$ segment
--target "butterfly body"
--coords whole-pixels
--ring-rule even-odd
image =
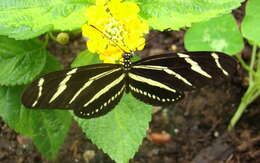
[[[22,102],[27,108],[44,109],[72,109],[76,115],[82,118],[92,118],[104,115],[113,109],[119,102],[124,93],[130,93],[139,100],[152,105],[163,106],[172,104],[184,97],[184,91],[189,91],[203,86],[207,84],[217,83],[230,76],[236,71],[236,62],[233,58],[222,53],[206,52],[191,52],[187,53],[172,53],[159,55],[146,58],[136,62],[131,63],[132,54],[123,54],[123,64],[97,64],[85,66],[53,72],[40,77],[31,83],[25,91],[22,97]]]

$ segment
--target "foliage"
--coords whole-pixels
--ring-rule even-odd
[[[65,138],[70,127],[71,119],[70,113],[58,110],[51,111],[45,110],[31,110],[27,109],[21,104],[20,100],[20,96],[25,86],[21,85],[19,86],[0,86],[0,115],[7,124],[12,128],[18,132],[32,139],[34,143],[39,150],[46,157],[53,159],[57,157],[57,154]],[[58,69],[59,67],[56,60],[49,54],[44,54],[44,64],[46,59],[47,63],[42,71],[48,72],[53,71]],[[13,53],[16,49],[11,50],[9,48],[9,53]],[[18,44],[14,42],[22,42],[13,40],[14,45]],[[31,73],[29,68],[26,73]],[[32,46],[32,49],[36,49],[37,47]],[[6,61],[7,66],[10,64]],[[43,46],[41,44],[38,48]],[[32,55],[29,52],[28,55]],[[34,55],[38,55],[35,52]],[[32,60],[35,57],[31,57]],[[31,61],[27,63],[32,63]]]
[[[232,130],[238,121],[249,104],[251,104],[260,94],[260,52],[257,53],[257,46],[259,46],[260,40],[259,41],[260,36],[259,25],[260,15],[258,14],[259,10],[260,2],[259,0],[251,0],[247,2],[246,9],[246,14],[242,22],[241,30],[242,36],[238,31],[236,22],[234,20],[231,15],[224,15],[224,16],[212,19],[206,22],[201,22],[193,25],[188,31],[185,36],[185,47],[189,50],[220,51],[232,55],[236,55],[242,66],[248,71],[249,75],[249,86],[247,90],[243,96],[240,104],[236,112],[232,118],[229,125],[228,129]],[[250,65],[248,65],[243,61],[238,53],[243,49],[242,35],[249,41],[253,46]],[[220,37],[222,41],[219,40]],[[215,44],[214,42],[219,43]]]
[[[67,134],[70,127],[71,119],[71,115],[68,111],[46,110],[30,110],[21,105],[20,97],[25,85],[30,83],[34,78],[42,74],[59,69],[59,65],[46,49],[48,42],[48,36],[52,36],[52,32],[72,32],[80,30],[82,25],[88,21],[85,15],[86,10],[89,6],[95,4],[94,0],[8,0],[0,0],[0,65],[2,69],[0,71],[0,115],[7,124],[16,131],[32,139],[36,146],[42,154],[50,159],[54,159]],[[192,23],[201,22],[203,24],[196,24],[189,30],[185,38],[186,47],[197,51],[201,47],[197,44],[202,41],[204,46],[211,48],[207,50],[220,50],[232,54],[238,53],[243,47],[240,35],[234,20],[230,15],[213,19],[210,18],[230,13],[232,9],[237,8],[243,0],[178,0],[174,1],[170,0],[128,0],[140,6],[140,15],[143,20],[147,21],[150,27],[157,30],[178,29],[186,27],[190,27]],[[88,137],[100,148],[118,162],[126,162],[134,155],[146,134],[146,130],[151,119],[151,107],[132,99],[131,95],[124,97],[118,106],[111,112],[105,116],[98,119],[84,120],[73,117],[79,124]],[[250,30],[249,27],[256,27],[253,29],[258,29],[257,14],[257,9],[260,4],[257,0],[250,0],[247,9],[247,14],[242,24],[242,31],[244,36],[251,41],[259,45],[259,32],[256,30]],[[97,55],[84,51],[78,55],[72,65],[75,66],[97,63]],[[259,63],[255,72],[253,68],[255,61],[253,59],[251,67],[247,67],[251,75],[251,80],[254,85],[259,85],[260,64]],[[211,28],[215,28],[217,23],[222,23],[216,29],[205,32],[204,27],[211,24],[211,20],[213,24]],[[208,37],[208,42],[203,42],[204,37]],[[226,33],[232,33],[232,37],[228,37]],[[36,38],[42,35],[46,35],[40,39]],[[250,97],[251,103],[253,98]],[[202,22],[208,20],[209,22]]]
[[[204,21],[209,19],[226,13],[230,13],[231,9],[238,8],[243,0],[203,0],[174,0],[176,1],[170,0],[133,0],[140,4],[141,10],[141,14],[149,23],[151,27],[155,29],[160,30],[170,29],[177,30],[184,27],[190,27],[192,23]]]
[[[122,99],[119,105],[114,108],[107,116],[103,116],[99,118],[96,118],[88,120],[81,119],[75,116],[74,117],[78,122],[83,131],[84,131],[89,139],[101,149],[105,152],[108,153],[111,158],[117,162],[126,162],[134,156],[142,142],[142,138],[146,136],[146,132],[149,127],[149,123],[151,119],[152,108],[143,103],[139,101],[136,101],[133,96],[127,93]]]
[[[260,36],[259,38],[260,32],[260,28],[256,28],[259,27],[260,13],[259,15],[260,7],[260,2],[256,0],[250,0],[247,5],[246,8],[246,15],[241,25],[241,29],[243,36],[247,38],[248,40],[252,40],[253,42],[259,46],[260,44]],[[252,30],[253,29],[255,30]]]
[[[0,85],[11,86],[16,85],[20,85],[28,83],[32,81],[42,70],[43,69],[46,62],[46,56],[48,55],[48,51],[45,50],[45,48],[39,41],[35,40],[16,41],[12,39],[10,39],[4,36],[0,36],[0,44],[1,52],[0,50],[1,56],[0,65],[2,68],[0,74]]]
[[[260,15],[257,13],[259,13],[260,5],[260,1],[258,0],[251,0],[247,2],[246,9],[246,14],[244,20],[243,18],[241,29],[243,36],[245,36],[248,41],[252,43],[253,47],[251,58],[250,65],[248,65],[241,59],[239,55],[238,54],[238,58],[241,63],[246,70],[248,70],[249,76],[249,86],[247,90],[243,96],[240,104],[234,116],[233,116],[229,125],[229,130],[232,130],[237,122],[240,118],[249,104],[251,104],[256,98],[260,96],[260,52],[257,52],[257,49],[260,45],[260,32],[259,27],[260,23],[259,21]]]
[[[0,2],[0,35],[6,35],[12,38],[23,40],[33,38],[50,31],[69,31],[77,29],[81,27],[86,20],[84,13],[85,9],[94,1],[88,0],[89,1],[79,0],[44,0],[46,1],[38,0],[19,0],[21,1],[14,0],[10,0],[6,1],[2,0]]]
[[[244,48],[243,39],[240,33],[237,25],[235,20],[232,15],[228,14],[229,15],[224,15],[220,17],[210,19],[209,21],[199,23],[195,24],[186,32],[184,41],[185,45],[186,48],[190,51],[220,51],[225,53],[234,55],[238,53]]]
[[[105,152],[109,154],[111,158],[118,162],[127,162],[129,158],[133,157],[141,143],[143,138],[146,134],[146,130],[149,128],[148,124],[151,119],[151,113],[152,109],[147,105],[141,102],[136,100],[130,95],[125,95],[120,102],[110,113],[105,116],[88,120],[77,118],[75,115],[74,117],[78,122],[83,131],[86,133],[87,137],[91,139],[93,143],[94,143]],[[87,57],[83,60],[76,59],[72,64],[74,68],[82,65],[90,64],[97,60],[97,55],[84,50],[78,58],[82,58]]]

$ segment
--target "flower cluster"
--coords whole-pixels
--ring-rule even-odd
[[[120,2],[123,0],[109,0],[111,1],[103,0],[97,0],[95,5],[88,8],[86,13],[88,24],[83,25],[82,30],[83,36],[88,38],[87,45],[89,51],[100,54],[100,59],[107,63],[114,63],[122,58],[122,54],[125,52],[131,52],[137,50],[142,50],[144,46],[145,41],[144,36],[148,32],[149,28],[147,23],[139,18],[138,14],[140,10],[136,3],[130,2]]]

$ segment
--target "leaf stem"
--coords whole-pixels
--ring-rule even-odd
[[[53,32],[49,32],[48,34],[52,40],[57,41],[56,37],[51,33]]]
[[[246,64],[242,58],[238,53],[236,56],[239,61],[244,69],[247,70],[247,71],[252,73],[254,77],[255,75],[256,77],[256,72],[255,71],[251,71],[251,69],[248,64]],[[260,69],[260,68],[259,67],[259,69]]]
[[[237,54],[236,56],[240,63],[241,63],[242,67],[248,71],[250,71],[250,67],[246,64],[240,55],[241,54]]]

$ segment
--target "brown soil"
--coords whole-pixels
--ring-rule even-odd
[[[228,124],[238,105],[247,85],[247,74],[239,67],[237,76],[229,82],[218,85],[208,86],[200,90],[186,93],[186,98],[172,107],[162,109],[156,108],[157,112],[153,114],[153,119],[150,125],[150,133],[168,133],[171,137],[165,141],[159,142],[149,136],[145,138],[138,152],[130,162],[135,163],[156,163],[160,162],[165,163],[189,163],[187,162],[202,163],[222,162],[231,163],[247,162],[254,163],[260,162],[260,126],[259,122],[260,116],[260,104],[259,99],[250,105],[246,113],[245,113],[233,132],[228,133],[226,129]],[[18,134],[12,130],[0,119],[0,163],[48,163],[52,162],[44,158],[37,151],[30,140]],[[108,163],[113,161],[86,138],[74,121],[68,136],[60,152],[57,162],[70,163],[82,163],[86,162],[97,163],[103,162]],[[152,31],[149,37],[155,37],[147,45],[145,50],[142,52],[142,56],[157,54],[168,51],[185,51],[183,44],[183,37],[184,31],[175,32],[169,31],[164,32]],[[85,44],[80,35],[72,36],[69,46],[64,46],[53,43],[50,44],[49,49],[53,54],[57,54],[59,61],[67,68],[75,56],[75,55],[85,48]],[[250,57],[251,47],[247,45],[242,55],[247,61]],[[239,22],[243,16],[244,9],[240,8],[234,12]]]

